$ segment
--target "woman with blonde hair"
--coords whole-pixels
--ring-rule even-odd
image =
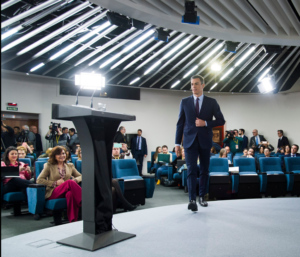
[[[48,148],[45,153],[39,156],[38,158],[48,158],[49,157],[51,153],[53,148]]]
[[[227,152],[225,148],[223,148],[220,150],[219,157],[222,158],[226,158],[227,160]],[[228,164],[231,164],[231,162],[232,161],[228,160]]]

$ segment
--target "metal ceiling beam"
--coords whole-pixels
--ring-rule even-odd
[[[162,11],[167,15],[171,15],[174,12],[172,8],[171,10],[171,8],[160,1],[158,0],[145,0],[149,3],[154,6],[158,9]]]
[[[250,74],[257,66],[257,64],[258,66],[268,54],[269,53],[264,53],[264,55],[259,58],[256,62],[240,79],[229,91],[230,92],[232,92],[240,82]]]
[[[298,0],[292,0],[292,2],[294,6],[298,13],[299,16],[300,14],[300,1]]]
[[[264,47],[261,47],[258,51],[254,53],[254,55],[250,57],[250,58],[239,70],[234,72],[234,74],[232,74],[230,79],[219,91],[219,92],[223,91],[224,88],[239,74],[256,58],[261,52],[262,50],[263,52]]]
[[[62,0],[49,0],[36,6],[28,10],[5,21],[1,23],[1,27],[2,29],[10,25],[27,17],[46,8],[50,7],[52,5],[57,3],[61,1]],[[64,2],[66,3],[65,4],[69,1],[71,1],[69,0]]]
[[[291,7],[287,2],[286,0],[277,0],[279,4],[292,24],[296,31],[297,31],[298,35],[300,35],[300,23],[297,18],[295,14],[291,8]]]
[[[10,0],[2,4],[1,5],[1,11],[2,11],[15,4],[21,1],[22,0]]]
[[[300,58],[298,58],[298,60],[294,66],[291,70],[290,72],[282,84],[279,90],[280,92],[290,77],[292,75],[299,64],[300,62]]]
[[[92,4],[88,2],[84,2],[76,7],[64,13],[56,18],[45,24],[28,33],[14,41],[9,44],[5,46],[1,49],[1,52],[4,52],[17,45],[25,41],[39,33],[54,25],[67,18],[84,9],[90,5]]]
[[[155,12],[157,12],[161,14],[165,14],[162,10],[151,4],[145,1],[141,0],[130,0],[133,2],[137,4],[141,5],[146,8]]]
[[[197,37],[191,42],[183,48],[178,52],[170,59],[165,63],[156,71],[154,73],[141,83],[139,83],[139,86],[141,86],[148,81],[158,73],[162,70],[174,60],[183,53],[191,47],[200,40],[201,40],[202,37]]]
[[[236,0],[234,0],[235,2],[243,11],[256,25],[264,34],[267,34],[267,26],[262,20],[259,16],[246,1]]]

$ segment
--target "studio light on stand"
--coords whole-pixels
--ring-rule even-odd
[[[259,84],[258,83],[258,88],[260,92],[261,93],[263,94],[268,93],[274,90],[275,90],[275,88],[274,77],[268,76],[264,78],[263,78]]]
[[[93,108],[93,97],[96,91],[97,90],[101,90],[102,87],[105,87],[105,76],[104,78],[101,74],[91,73],[81,73],[75,75],[75,85],[80,87],[76,95],[76,101],[75,105],[78,105],[78,98],[79,92],[83,89],[89,89],[94,90],[92,95],[91,100],[90,108]]]

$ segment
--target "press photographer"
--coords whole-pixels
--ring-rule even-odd
[[[1,121],[1,152],[4,152],[9,146],[13,146],[15,145],[14,130],[9,126],[8,126]]]
[[[238,138],[238,134],[237,130],[235,131],[228,131],[226,135],[226,137],[223,141],[223,143],[227,143],[225,144],[230,147],[230,152],[234,154],[236,154],[238,152],[242,152],[242,150],[243,150],[241,146],[243,142],[243,138],[239,137]]]
[[[46,135],[44,139],[49,140],[51,148],[52,147],[54,147],[58,145],[63,146],[63,145],[67,145],[68,137],[68,128],[64,127],[65,128],[61,128],[61,124],[59,123],[54,123],[52,121],[50,127],[49,125],[49,130]]]
[[[34,133],[30,131],[29,132],[29,127],[27,125],[23,125],[22,128],[22,129],[18,138],[17,137],[17,142],[32,142],[35,148],[36,142],[36,138]]]

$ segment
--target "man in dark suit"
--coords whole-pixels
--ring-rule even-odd
[[[277,149],[282,148],[280,147],[284,148],[287,145],[289,145],[289,141],[288,138],[283,135],[283,130],[278,130],[277,133],[279,138],[278,141]]]
[[[242,149],[243,151],[245,148],[248,149],[248,138],[249,137],[245,136],[245,130],[243,129],[239,129],[239,137],[242,137],[243,138]]]
[[[251,147],[255,149],[257,149],[257,147],[261,142],[266,141],[267,141],[264,137],[263,135],[258,135],[258,130],[256,129],[254,129],[252,133],[253,135],[250,139],[250,146],[248,147]]]
[[[142,136],[142,130],[140,129],[138,129],[137,133],[139,134],[131,139],[131,150],[133,157],[134,158],[135,158],[138,163],[139,161],[139,167],[138,165],[140,175],[142,175],[143,162],[144,158],[146,158],[148,153],[147,150],[147,143],[145,138],[143,137]]]
[[[297,153],[299,149],[299,146],[297,144],[293,144],[291,148],[291,154],[286,155],[283,157],[300,157],[300,154],[298,153]]]
[[[199,202],[201,206],[205,207],[208,205],[204,198],[209,170],[210,156],[210,150],[212,146],[212,128],[218,126],[224,125],[225,121],[219,106],[216,100],[203,95],[203,89],[205,85],[204,77],[197,75],[191,77],[191,87],[193,94],[192,96],[182,99],[180,106],[179,114],[176,131],[175,148],[177,156],[180,156],[180,145],[183,137],[183,146],[185,150],[185,156],[188,169],[187,181],[190,201],[188,205],[188,210],[197,211],[198,207],[196,201],[196,192],[197,174],[198,170],[197,165],[197,159],[200,158],[199,194]],[[212,120],[214,116],[216,120]]]
[[[114,142],[117,143],[126,143],[127,145],[127,141],[125,135],[126,130],[125,127],[121,126],[120,125],[119,129],[116,134],[114,138]]]

